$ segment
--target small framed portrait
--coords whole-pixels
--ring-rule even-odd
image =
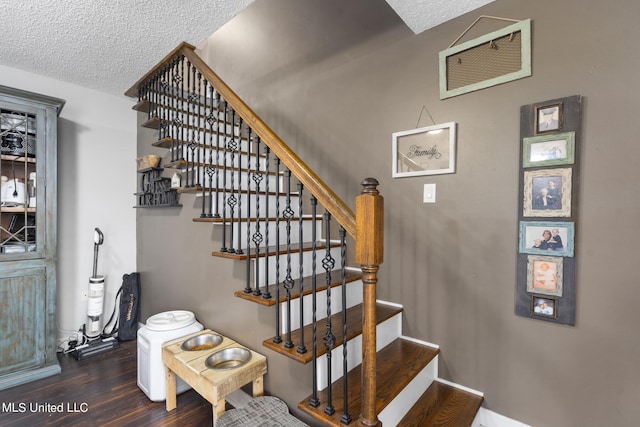
[[[562,113],[563,107],[562,103],[558,103],[538,107],[535,109],[536,115],[536,134],[541,134],[551,132],[556,132],[562,130]]]
[[[557,299],[539,295],[531,295],[531,314],[535,316],[545,317],[553,319],[557,319]]]
[[[523,201],[523,217],[571,217],[571,210],[572,168],[558,168],[556,169],[549,169],[528,171],[524,171]]]
[[[567,132],[563,133],[537,136],[523,139],[523,168],[574,164],[575,160],[575,132]]]
[[[563,282],[563,257],[540,256],[536,255],[529,255],[527,262],[527,292],[556,296],[562,296]]]
[[[392,133],[392,174],[393,178],[455,173],[456,141],[456,122],[450,122],[432,126]]]
[[[574,245],[575,227],[573,222],[528,221],[521,221],[519,231],[519,253],[547,255],[570,257],[574,257]]]

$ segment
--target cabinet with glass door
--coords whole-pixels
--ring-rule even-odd
[[[60,99],[7,87],[0,85],[0,314],[0,390],[61,372],[56,357],[55,299],[56,295],[56,206],[57,118],[65,102]]]

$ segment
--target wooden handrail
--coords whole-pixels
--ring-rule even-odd
[[[138,97],[138,86],[151,77],[157,71],[169,63],[175,55],[183,54],[202,75],[218,92],[222,97],[242,118],[290,171],[346,231],[350,235],[355,239],[357,232],[355,214],[277,134],[231,89],[195,52],[195,47],[187,43],[183,43],[175,49],[124,94],[131,97]]]

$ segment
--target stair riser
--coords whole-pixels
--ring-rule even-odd
[[[250,241],[247,245],[247,222],[239,223],[236,222],[230,226],[233,228],[233,242],[234,248],[238,249],[238,245],[243,250],[250,246],[251,248],[251,253],[255,253],[255,245],[251,240],[255,231],[256,224],[252,222],[249,226]],[[262,254],[264,250],[265,245],[273,247],[276,243],[276,227],[275,222],[270,222],[268,226],[269,228],[269,237],[267,242],[266,230],[262,221],[260,224],[260,230],[263,240],[259,247]],[[292,250],[296,250],[296,246],[299,242],[299,223],[292,221],[291,225],[290,242],[292,246]],[[303,221],[302,227],[303,235],[303,241],[306,242],[310,239],[306,236],[311,236],[311,231],[313,227],[312,221]],[[279,244],[284,246],[287,242],[286,226],[284,228],[284,222],[281,221],[281,226],[279,231],[280,239]],[[319,220],[316,225],[316,234],[320,237],[321,223]],[[223,225],[216,222],[215,225]],[[300,267],[292,267],[292,269],[296,269]],[[284,264],[285,264],[281,263],[281,269]],[[237,241],[239,236],[240,242]]]
[[[281,254],[279,257],[279,275],[276,277],[276,256],[269,256],[268,263],[268,267],[269,275],[266,283],[264,276],[266,258],[262,257],[257,260],[260,287],[264,287],[265,283],[274,284],[283,282],[287,276],[287,254]],[[313,255],[311,251],[302,252],[303,276],[312,275],[313,267]],[[291,267],[290,275],[293,280],[300,278],[300,253],[291,253]],[[319,285],[325,278],[325,271],[322,265],[322,259],[326,254],[324,248],[316,254],[316,268],[317,278]],[[339,262],[340,252],[340,248],[331,248],[330,252],[332,257],[336,260],[334,270],[340,268]],[[311,288],[310,281],[304,284],[305,288]],[[255,272],[255,263],[253,272]]]
[[[399,422],[417,401],[423,393],[427,390],[434,380],[438,378],[438,356],[436,356],[392,401],[392,402],[383,409],[377,416],[383,425],[393,426],[398,425]]]
[[[317,321],[324,332],[327,315],[327,290],[317,292],[316,301],[316,313]],[[347,297],[346,309],[352,307],[362,302],[362,281],[357,281],[352,283],[348,283],[346,287]],[[342,296],[342,286],[331,287],[330,305],[332,314],[336,313],[342,310],[343,305]],[[304,326],[311,324],[313,320],[313,298],[311,294],[303,296],[303,316]],[[294,330],[300,328],[300,299],[298,298],[290,302],[291,312],[291,329]],[[287,303],[281,303],[281,324],[283,333],[287,333],[288,315]],[[310,288],[310,282],[306,287]]]
[[[258,211],[259,215],[259,218],[263,219],[266,217],[273,218],[277,217],[276,202],[275,195],[269,200],[268,213],[266,210],[265,198],[261,195],[259,195],[260,202]],[[247,218],[247,193],[238,194],[236,191],[235,196],[236,198],[241,197],[240,212],[240,218]],[[249,194],[249,214],[251,219],[256,218],[256,194]],[[297,195],[291,195],[291,208],[294,213],[294,217],[297,217],[299,212],[298,201]],[[217,196],[219,213],[222,215],[222,208],[224,206],[224,196],[221,190],[219,191]],[[286,204],[286,196],[279,196],[280,204],[280,211]],[[207,190],[205,197],[205,203],[210,203]],[[235,217],[238,218],[238,207],[236,204],[235,209]],[[228,219],[230,214],[228,206],[226,210]],[[264,219],[261,226],[262,229],[264,226]],[[212,195],[215,198],[215,190]],[[214,200],[214,210],[215,208],[215,199]],[[230,194],[226,194],[227,198]],[[274,218],[272,222],[276,222]]]
[[[376,332],[376,352],[384,347],[401,335],[402,323],[402,314],[397,314],[386,321],[377,325]],[[362,363],[362,334],[347,342],[347,361],[348,371]],[[339,346],[331,351],[331,365],[332,381],[335,381],[342,377],[343,369],[343,347]],[[318,357],[316,373],[318,380],[318,391],[326,388],[328,384],[328,379],[327,374],[329,366],[326,355]],[[323,327],[319,327],[318,334],[324,335],[326,329]],[[387,425],[396,425],[394,424],[384,424]]]

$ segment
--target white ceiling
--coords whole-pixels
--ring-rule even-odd
[[[2,19],[2,45],[0,49],[0,64],[120,96],[135,82],[180,43],[185,41],[196,46],[255,0],[88,0],[0,0],[0,8]],[[418,33],[486,4],[494,0],[386,0],[414,33]]]

